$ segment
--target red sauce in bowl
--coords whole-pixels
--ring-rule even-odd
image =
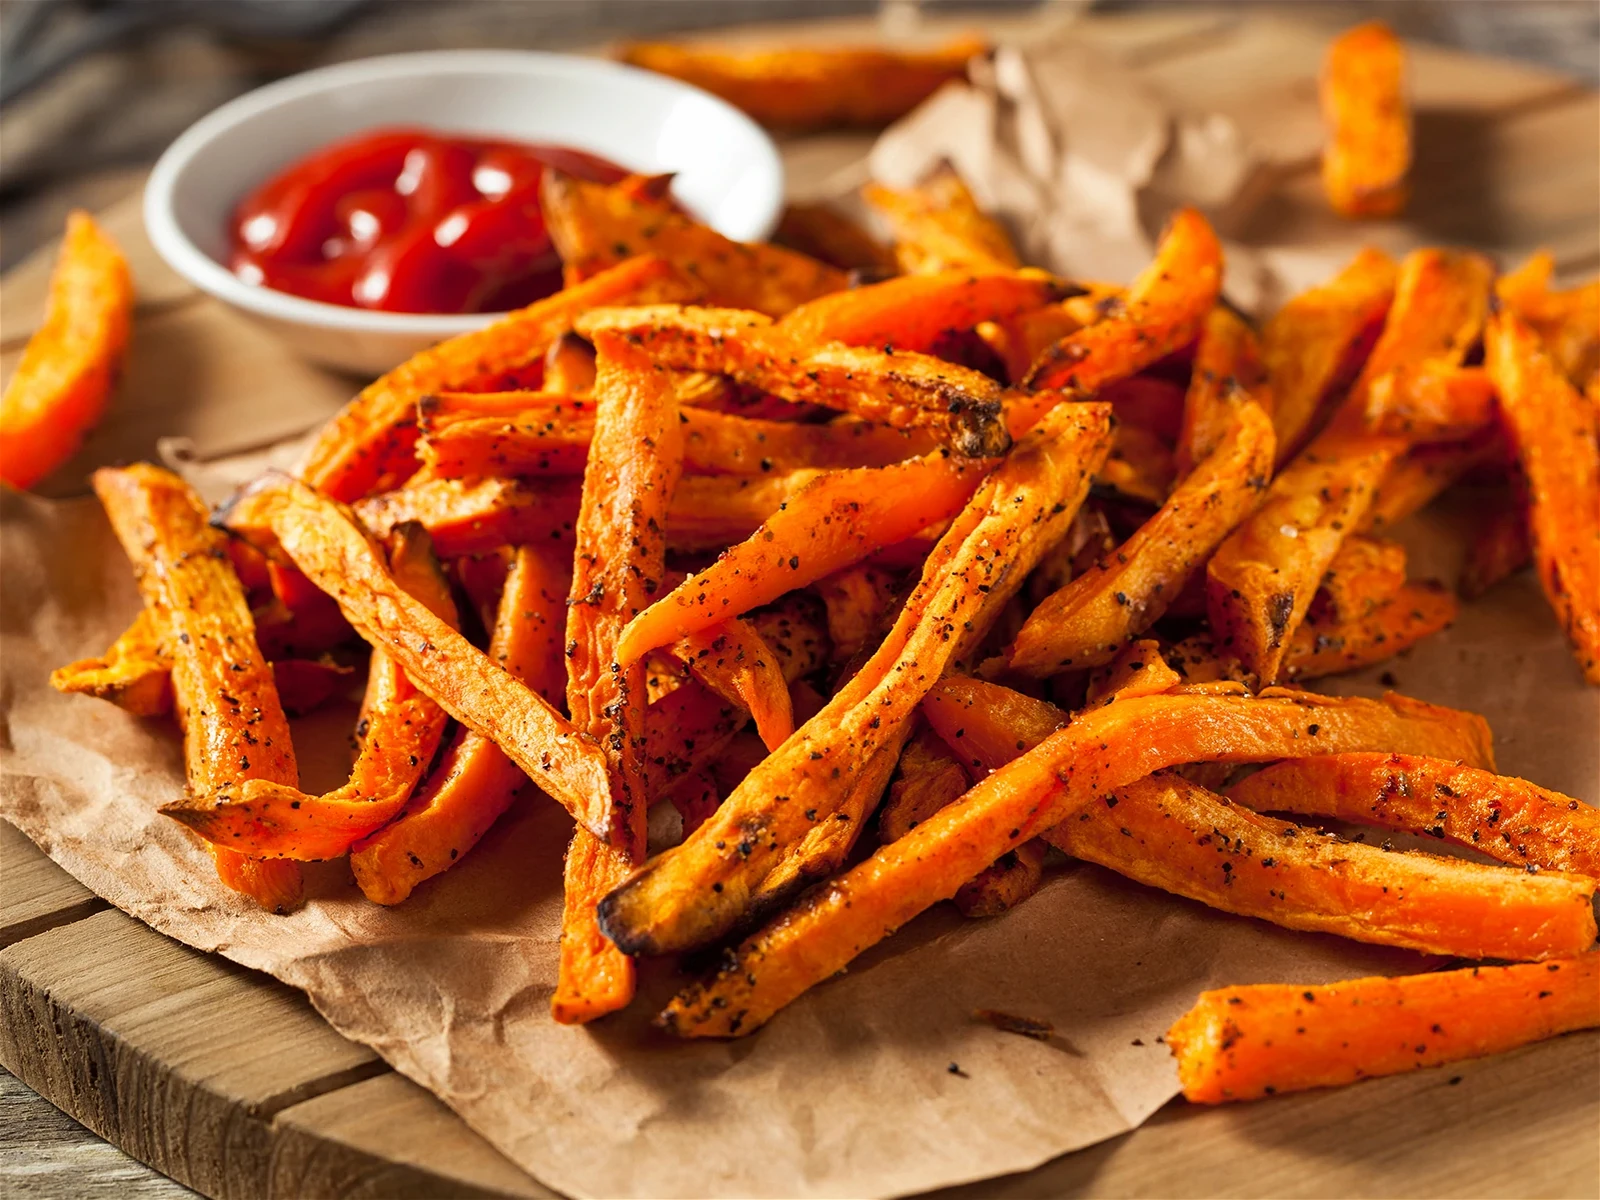
[[[318,301],[352,307],[411,313],[499,312],[515,308],[556,291],[561,285],[560,265],[547,234],[539,203],[539,183],[546,165],[588,180],[613,183],[627,173],[618,165],[576,149],[443,134],[423,129],[397,128],[367,133],[323,148],[294,163],[250,194],[236,209],[231,224],[231,270],[244,281]]]

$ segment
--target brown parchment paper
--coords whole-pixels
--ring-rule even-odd
[[[99,895],[174,937],[302,987],[333,1025],[436,1094],[498,1148],[547,1185],[577,1196],[872,1196],[901,1194],[1013,1172],[1132,1128],[1176,1093],[1176,1077],[1159,1035],[1203,987],[1260,980],[1317,980],[1424,968],[1428,959],[1226,917],[1082,865],[1061,870],[1025,905],[997,920],[966,921],[945,908],[928,913],[748,1038],[730,1043],[670,1042],[646,1023],[679,980],[652,964],[632,1011],[579,1030],[550,1021],[566,817],[537,795],[516,807],[462,863],[392,911],[365,902],[340,863],[308,871],[309,904],[291,917],[269,917],[220,887],[198,842],[153,810],[183,787],[178,735],[170,722],[139,722],[106,705],[52,692],[49,669],[107,646],[138,609],[130,571],[93,499],[48,501],[6,492],[0,500],[0,812]],[[1458,625],[1389,667],[1409,694],[1484,711],[1495,728],[1501,768],[1592,801],[1600,790],[1600,693],[1584,687],[1532,578],[1525,574],[1465,609]],[[1035,219],[1060,252],[1109,240],[1108,228],[1148,240],[1148,217],[1129,218],[1116,196],[1147,167],[1216,208],[1239,200],[1256,173],[1245,145],[1226,179],[1185,184],[1171,161],[1175,124],[1141,91],[1126,113],[1106,114],[1130,143],[1102,142],[1072,176],[1106,203],[1074,210],[1075,233],[1051,229],[1051,191],[1007,212],[1020,225]],[[1415,573],[1453,577],[1458,534],[1447,511],[1413,532]],[[348,761],[327,750],[348,732],[338,711],[295,730],[308,776],[334,775]],[[209,492],[295,451],[290,445],[238,462],[182,466]],[[1051,1022],[1057,1035],[1043,1043],[1000,1033],[972,1017],[986,1007]],[[994,121],[965,129],[977,164],[990,144],[991,196],[1005,185],[999,150],[1017,131]],[[1036,105],[1034,133],[1052,136],[1060,162],[1071,104]],[[1335,690],[1377,693],[1376,672],[1340,679]],[[996,62],[995,72],[1050,69],[1037,53],[1029,63]],[[914,158],[905,126],[884,143]],[[227,387],[196,397],[197,405],[225,406]],[[206,378],[227,380],[228,362],[218,357]],[[1143,265],[1135,251],[1105,269]],[[1236,137],[1212,123],[1214,145]],[[1022,90],[995,111],[1013,112]]]

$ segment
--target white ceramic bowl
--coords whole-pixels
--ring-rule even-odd
[[[229,215],[242,197],[281,169],[321,146],[375,127],[417,125],[446,131],[573,146],[643,173],[675,172],[674,194],[685,207],[729,238],[755,241],[772,232],[781,207],[784,174],[774,143],[754,122],[719,98],[671,79],[609,61],[536,52],[491,50],[414,53],[366,59],[308,72],[258,89],[221,106],[184,132],[158,160],[144,192],[144,219],[150,239],[164,260],[195,286],[269,327],[299,353],[324,365],[368,375],[380,374],[431,343],[485,325],[495,314],[442,315],[389,313],[320,303],[240,281],[227,267]]]

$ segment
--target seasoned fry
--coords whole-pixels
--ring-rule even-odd
[[[1411,164],[1411,117],[1405,94],[1405,55],[1402,43],[1385,23],[1372,21],[1346,31],[1329,46],[1321,79],[1321,106],[1329,134],[1322,161],[1322,178],[1330,205],[1346,217],[1387,217],[1403,210],[1409,190],[1405,180]]]
[[[391,656],[417,687],[458,721],[490,738],[575,817],[605,833],[610,790],[601,749],[540,698],[395,583],[369,537],[349,513],[308,486],[281,473],[268,472],[217,513],[219,523],[264,551],[283,555],[338,601],[341,611],[365,641]]]
[[[960,175],[946,164],[912,188],[899,190],[871,182],[862,188],[862,198],[887,221],[895,243],[895,254],[903,270],[912,274],[929,274],[951,271],[981,273],[1017,270],[1021,261],[1005,228],[981,210]]]
[[[970,786],[970,781],[960,762],[934,730],[923,726],[912,736],[902,752],[896,774],[889,788],[889,793],[878,818],[880,843],[887,843],[902,837],[918,824],[965,793]]]
[[[742,620],[731,619],[681,639],[672,650],[696,678],[726,700],[739,703],[752,714],[758,732],[769,750],[775,750],[793,731],[793,714],[790,696],[777,657],[751,624]]]
[[[1334,623],[1360,620],[1397,596],[1406,583],[1407,554],[1403,545],[1355,534],[1346,538],[1331,561],[1310,610],[1310,619]]]
[[[731,1036],[751,1032],[794,998],[844,967],[851,959],[957,888],[998,857],[1104,795],[1174,763],[1210,760],[1241,762],[1302,754],[1313,737],[1324,754],[1405,747],[1405,752],[1453,756],[1493,766],[1482,718],[1392,695],[1381,701],[1274,690],[1258,695],[1165,695],[1133,699],[1090,710],[1027,754],[983,780],[958,804],[947,807],[874,855],[803,898],[796,907],[741,944],[710,979],[679,994],[659,1018],[664,1028],[684,1036]],[[937,726],[934,707],[924,706]]]
[[[576,315],[598,305],[690,301],[699,297],[700,289],[668,262],[641,254],[577,286],[571,286],[472,333],[457,336],[415,356],[367,387],[321,430],[302,467],[301,478],[333,499],[348,502],[402,484],[416,469],[413,451],[416,438],[414,411],[417,401],[430,393],[471,388],[490,391],[496,378],[539,364],[551,344],[570,329]]]
[[[1293,634],[1283,659],[1282,674],[1286,679],[1303,681],[1368,666],[1386,660],[1453,623],[1459,608],[1453,595],[1436,582],[1406,584],[1388,601],[1365,616],[1349,620],[1325,623],[1313,620],[1302,624]]]
[[[935,450],[936,442],[926,430],[904,430],[845,417],[821,424],[760,420],[690,408],[681,412],[685,469],[698,473],[760,475],[809,468],[826,469],[885,466]]]
[[[166,619],[177,717],[183,729],[188,792],[193,797],[220,803],[253,778],[295,786],[298,772],[288,726],[269,669],[257,645],[245,597],[219,535],[207,525],[208,513],[197,495],[173,473],[144,463],[121,469],[95,471],[93,485],[134,568],[145,603]],[[274,912],[287,912],[302,903],[303,889],[298,863],[264,863],[219,847],[212,851],[220,880]]]
[[[797,305],[847,286],[846,273],[798,253],[774,245],[738,243],[655,200],[632,194],[626,186],[586,182],[547,167],[541,179],[541,204],[550,236],[563,263],[569,292],[578,282],[593,280],[633,255],[655,255],[679,266],[703,286],[708,303],[780,316]],[[592,299],[584,308],[599,307]]]
[[[1390,530],[1407,517],[1424,508],[1454,483],[1476,467],[1501,460],[1505,455],[1505,442],[1497,427],[1465,441],[1420,445],[1410,450],[1393,463],[1380,484],[1366,516],[1359,527],[1360,531],[1376,533]]]
[[[919,583],[881,647],[825,707],[755,771],[725,801],[718,814],[685,843],[654,860],[602,904],[602,924],[620,946],[635,954],[701,945],[730,931],[747,913],[749,900],[786,850],[806,837],[818,821],[831,821],[847,791],[876,751],[897,735],[947,664],[977,643],[1046,547],[1064,535],[1109,442],[1110,406],[1090,403],[1064,406],[1049,415],[984,483],[930,556]],[[1001,854],[1006,847],[972,869],[961,883]]]
[[[352,507],[361,524],[382,539],[404,522],[417,522],[427,529],[441,558],[452,558],[489,552],[506,545],[538,544],[546,546],[570,545],[577,514],[580,486],[576,480],[566,479],[531,483],[502,479],[463,480],[438,479],[367,498]]]
[[[323,795],[308,795],[289,783],[251,779],[233,797],[189,797],[160,809],[212,842],[260,858],[288,858],[311,862],[344,855],[356,841],[391,821],[402,808],[432,763],[449,719],[443,709],[416,689],[399,665],[379,648],[374,650],[357,728],[358,757],[346,784]],[[389,567],[397,585],[452,627],[458,625],[454,601],[424,531],[414,524],[400,527],[391,540]]]
[[[1552,358],[1576,388],[1592,387],[1600,377],[1600,278],[1569,290],[1551,290],[1549,286],[1555,263],[1548,251],[1539,251],[1515,272],[1501,277],[1496,284],[1496,293],[1500,300],[1539,334]]]
[[[790,203],[785,206],[772,240],[778,244],[845,271],[877,272],[895,270],[895,261],[892,252],[880,244],[856,222],[827,203]]]
[[[813,588],[824,602],[829,636],[836,660],[846,661],[855,657],[873,638],[882,637],[896,597],[895,578],[889,571],[865,564],[845,568],[817,581]]]
[[[1042,881],[1044,865],[1049,846],[1042,839],[1034,839],[1010,851],[959,888],[952,899],[958,909],[968,918],[980,918],[1000,915],[1033,895]]]
[[[586,340],[569,330],[551,342],[545,355],[541,388],[553,393],[575,395],[585,395],[593,390],[596,372],[594,349]]]
[[[713,626],[823,578],[958,512],[980,486],[992,463],[935,453],[894,466],[831,472],[814,479],[774,513],[748,539],[726,551],[714,564],[687,580],[629,624],[618,644],[619,661],[632,663],[651,650]]]
[[[1488,376],[1481,368],[1451,366],[1431,361],[1399,364],[1374,380],[1368,390],[1365,423],[1366,431],[1382,435],[1403,436],[1414,442],[1458,441],[1473,436],[1489,427],[1495,416],[1494,392]]]
[[[168,623],[155,607],[143,607],[132,624],[101,657],[81,660],[52,671],[50,683],[58,692],[89,695],[109,701],[135,717],[163,716],[173,709],[172,654],[167,642]]]
[[[1160,694],[1182,684],[1185,680],[1162,656],[1160,643],[1152,639],[1130,642],[1108,663],[1091,674],[1085,698],[1085,705],[1105,704],[1137,696]]]
[[[1497,391],[1507,436],[1515,447],[1526,483],[1528,516],[1535,562],[1545,593],[1571,645],[1586,681],[1600,685],[1600,451],[1596,439],[1600,413],[1561,376],[1527,324],[1504,309],[1491,318],[1486,340],[1486,364]]]
[[[591,336],[606,329],[634,340],[657,364],[679,370],[725,372],[740,382],[795,402],[813,403],[900,428],[924,427],[936,430],[960,453],[974,457],[1002,453],[1011,441],[1001,417],[1004,394],[1000,385],[980,372],[923,354],[832,343],[814,347],[794,342],[755,312],[675,306],[594,310],[579,322],[579,330]]]
[[[1171,219],[1150,265],[1135,279],[1120,302],[1105,319],[1067,336],[1042,354],[1030,370],[1025,385],[1033,390],[1060,389],[1079,395],[1090,395],[1112,382],[1132,375],[1196,339],[1215,304],[1221,286],[1222,250],[1213,230],[1201,215],[1192,209],[1182,209]],[[1019,404],[1009,416],[1014,436],[1038,417],[1038,402],[1031,408]]]
[[[351,847],[350,863],[357,882],[368,899],[388,906],[403,902],[421,882],[443,872],[471,850],[527,783],[527,777],[491,740],[463,728],[445,752],[440,763],[398,818]],[[489,657],[549,701],[559,701],[564,690],[565,667],[560,616],[567,591],[566,571],[542,548],[523,546],[513,555],[491,633]]]
[[[1321,816],[1420,833],[1468,847],[1512,865],[1575,872],[1600,879],[1600,809],[1522,780],[1436,758],[1397,754],[1366,753],[1291,760],[1269,766],[1232,786],[1228,796],[1256,810]]]
[[[617,53],[626,63],[677,78],[723,98],[760,123],[795,132],[888,124],[913,109],[945,83],[964,78],[968,60],[988,51],[987,41],[975,36],[962,36],[932,50],[915,51],[862,47],[797,47],[750,49],[662,42],[626,42]]]
[[[64,463],[103,414],[127,342],[134,298],[128,266],[116,244],[81,210],[68,215],[65,234],[51,279],[45,317],[29,341],[0,399],[0,481],[27,490]]]
[[[1232,427],[1210,457],[1170,496],[1159,512],[1119,548],[1036,607],[1008,651],[1008,670],[1039,679],[1066,669],[1098,666],[1111,660],[1121,648],[1158,620],[1189,577],[1238,523],[1249,515],[1268,482],[1273,456],[1273,431],[1270,417],[1253,400],[1236,401]]]
[[[1366,248],[1334,278],[1289,300],[1262,328],[1262,356],[1271,381],[1278,464],[1286,463],[1301,450],[1328,395],[1338,386],[1353,349],[1359,346],[1365,335],[1383,321],[1393,298],[1398,270],[1394,261],[1377,249]]]
[[[1192,1102],[1213,1104],[1346,1083],[1501,1052],[1570,1031],[1600,1025],[1600,955],[1592,952],[1570,959],[1533,964],[1474,968],[1394,978],[1370,978],[1322,986],[1267,984],[1208,991],[1164,1035],[1176,1059],[1184,1095]]]
[[[1230,432],[1236,417],[1237,396],[1255,402],[1269,416],[1273,409],[1272,389],[1268,380],[1260,344],[1254,330],[1230,309],[1219,304],[1207,317],[1197,343],[1193,372],[1184,400],[1175,456],[1178,476],[1186,476],[1213,453]]]
[[[313,659],[285,658],[270,662],[284,712],[292,717],[301,716],[313,711],[347,688],[353,668],[338,664],[326,658]]]
[[[1477,599],[1500,582],[1533,563],[1533,553],[1526,511],[1520,503],[1508,502],[1480,514],[1468,542],[1466,558],[1458,584],[1458,592],[1465,599]]]
[[[541,408],[504,416],[435,418],[424,406],[419,407],[417,458],[432,480],[535,476],[574,476],[582,474],[593,430],[592,414],[563,418]]]
[[[832,474],[815,468],[803,468],[777,475],[762,477],[724,476],[689,476],[681,481],[669,513],[668,542],[670,549],[686,551],[718,551],[753,537],[765,522],[787,509],[811,484]]]
[[[1171,450],[1157,435],[1137,426],[1119,423],[1115,428],[1113,450],[1095,481],[1129,499],[1157,508],[1163,505],[1169,497],[1176,475],[1175,459]]]

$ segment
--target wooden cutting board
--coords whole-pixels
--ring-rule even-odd
[[[324,1023],[298,991],[170,940],[97,900],[9,826],[0,823],[0,1063],[60,1108],[139,1159],[208,1196],[551,1195],[432,1097]],[[1475,244],[1513,261],[1542,244],[1568,275],[1600,268],[1600,96],[1567,78],[1520,64],[1413,46],[1421,178],[1410,219],[1353,229],[1328,214],[1317,187],[1315,73],[1329,29],[1303,20],[1184,10],[1083,20],[1079,30],[1191,108],[1228,113],[1283,166],[1283,181],[1269,204],[1274,242],[1321,244],[1360,236],[1396,250],[1423,241]],[[1175,1101],[1139,1130],[1020,1175],[952,1190],[948,1196],[1073,1196],[1600,1195],[1600,1032],[1587,1032],[1497,1058],[1230,1109],[1203,1110]],[[350,383],[281,355],[267,336],[198,295],[158,263],[141,233],[136,196],[106,215],[132,257],[142,292],[134,355],[113,413],[75,463],[50,482],[53,494],[81,492],[86,471],[104,462],[152,454],[157,436],[187,436],[204,457],[264,444],[319,422],[351,393]],[[41,309],[49,252],[12,271],[0,289],[0,370],[9,369]],[[784,146],[795,194],[828,189],[861,148],[859,139],[821,136]],[[250,394],[208,395],[206,364],[222,358],[260,360],[259,387]],[[784,40],[871,37],[871,24],[840,22],[759,31]],[[992,22],[998,34],[1037,32],[1038,16]]]

